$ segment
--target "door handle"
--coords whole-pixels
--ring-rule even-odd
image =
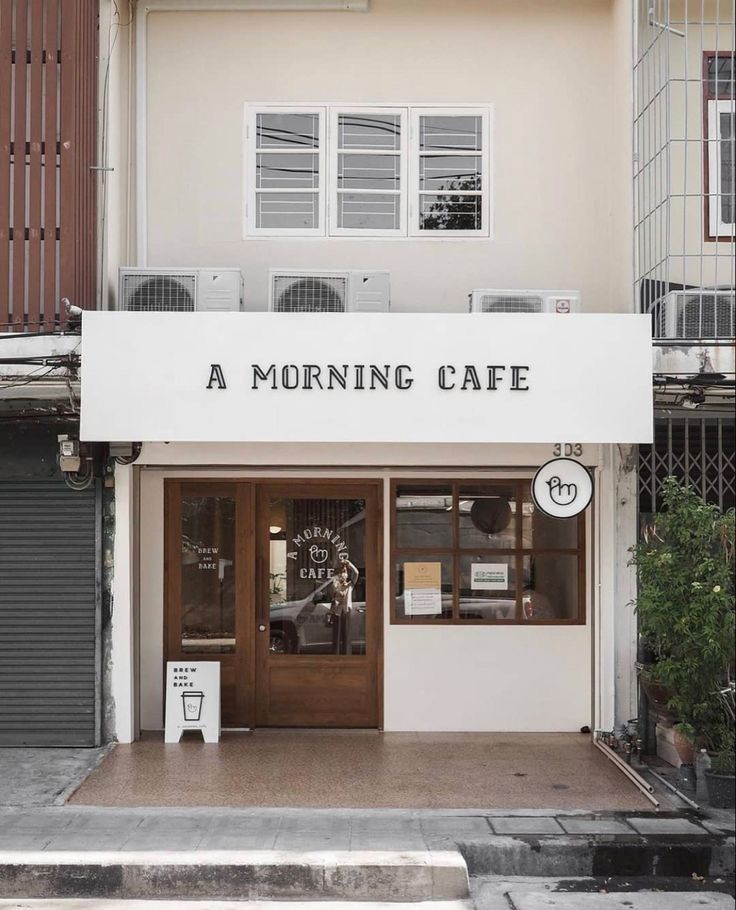
[[[265,624],[259,624],[258,629],[258,631],[263,632],[265,632],[267,628]]]

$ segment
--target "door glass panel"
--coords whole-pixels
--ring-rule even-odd
[[[366,503],[364,499],[299,498],[273,498],[270,503],[269,526],[269,606],[270,616],[269,649],[272,654],[362,655],[366,653],[366,584],[365,523]]]
[[[234,562],[235,540],[235,498],[225,496],[186,496],[182,496],[181,562],[181,647],[183,652],[229,653],[235,651],[235,581]]]

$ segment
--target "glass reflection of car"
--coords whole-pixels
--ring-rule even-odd
[[[270,631],[269,650],[276,654],[330,654],[334,652],[331,606],[332,599],[330,594],[331,580],[327,580],[306,597],[296,600],[272,603],[270,609]],[[353,654],[365,654],[365,600],[353,599],[352,606],[350,635]],[[362,586],[359,582],[357,594],[362,594]]]

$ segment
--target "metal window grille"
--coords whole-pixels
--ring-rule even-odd
[[[274,311],[279,312],[309,312],[313,313],[346,312],[347,276],[275,275],[273,279],[273,291]]]
[[[661,495],[662,483],[667,476],[674,476],[692,486],[704,501],[718,506],[722,510],[734,507],[736,503],[736,444],[733,419],[721,417],[699,417],[695,418],[659,418],[655,420],[654,444],[639,446],[639,513],[652,514],[662,507]]]
[[[673,290],[733,290],[736,255],[732,222],[727,234],[712,235],[711,211],[715,205],[725,218],[733,218],[733,133],[713,135],[714,115],[734,110],[734,4],[728,0],[636,0],[634,74],[634,124],[635,292],[641,312],[650,312],[657,301]]]
[[[481,312],[486,313],[542,313],[543,302],[541,297],[529,296],[514,296],[482,295],[480,299]]]

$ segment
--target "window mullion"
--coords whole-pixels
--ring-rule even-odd
[[[453,537],[453,554],[452,558],[453,580],[453,596],[452,617],[455,622],[459,621],[460,617],[459,603],[460,593],[460,566],[459,543],[459,482],[453,482],[452,487],[452,499],[453,521],[452,525]]]

